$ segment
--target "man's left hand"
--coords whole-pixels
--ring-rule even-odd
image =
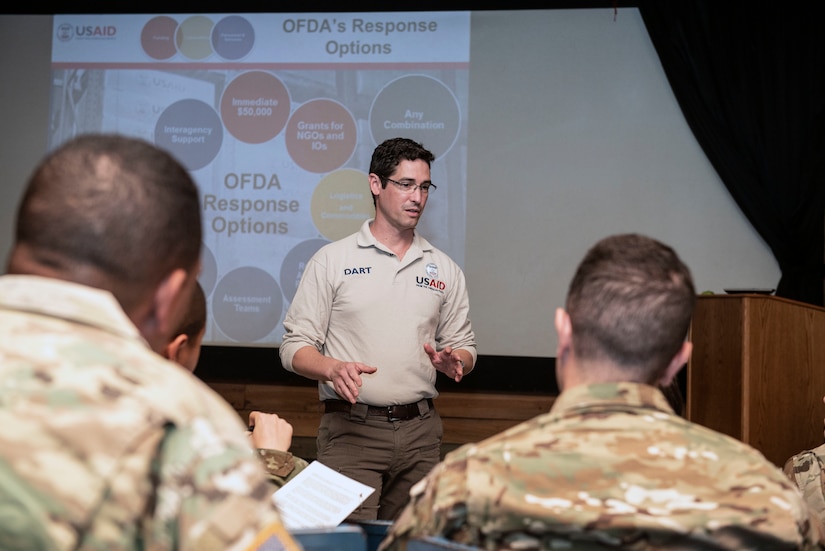
[[[434,368],[459,383],[464,374],[464,366],[463,361],[459,354],[453,351],[451,347],[447,347],[437,352],[430,344],[425,343],[424,348]]]

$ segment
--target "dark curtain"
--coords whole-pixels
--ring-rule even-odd
[[[775,295],[823,306],[825,239],[825,38],[822,21],[809,6],[777,2],[768,7],[761,2],[728,2],[717,0],[643,0],[638,7],[676,98],[695,137],[743,213],[772,250],[782,274]]]

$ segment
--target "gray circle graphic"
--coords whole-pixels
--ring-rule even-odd
[[[254,29],[248,20],[241,16],[233,15],[221,19],[214,27],[212,33],[212,46],[216,53],[223,58],[229,60],[237,60],[242,58],[250,52],[254,44],[255,38]]]
[[[284,294],[290,303],[293,299],[296,291],[306,265],[312,256],[323,246],[329,243],[329,240],[319,239],[311,239],[300,243],[294,247],[287,253],[281,266],[280,275],[280,283]]]
[[[403,136],[421,143],[438,158],[443,157],[456,141],[459,133],[461,118],[457,99],[451,90],[440,81],[425,75],[407,75],[391,81],[376,96],[371,107],[369,116],[371,132],[375,143],[380,143],[389,138]]]
[[[176,102],[166,108],[160,116],[155,127],[155,144],[171,153],[190,171],[200,169],[213,161],[222,146],[223,126],[217,112],[203,101],[192,99],[185,99]]]
[[[230,272],[218,282],[212,298],[212,312],[217,325],[227,336],[236,341],[250,343],[260,340],[273,331],[280,321],[283,307],[283,297],[277,282],[264,270],[254,267],[241,267]]]

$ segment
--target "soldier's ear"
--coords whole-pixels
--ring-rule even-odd
[[[687,363],[692,351],[692,343],[688,341],[684,341],[680,349],[671,361],[660,379],[659,384],[663,386],[667,386],[670,385],[678,373]]]
[[[163,356],[168,359],[177,363],[182,363],[180,357],[182,349],[186,344],[188,337],[185,333],[181,333],[172,339],[164,350]]]
[[[163,279],[152,292],[146,312],[138,326],[141,333],[154,351],[162,353],[165,348],[173,337],[174,332],[185,312],[192,292],[194,279],[184,270],[179,268],[174,270]]]
[[[554,321],[558,339],[557,354],[557,358],[561,358],[571,345],[572,333],[572,325],[569,314],[562,308],[560,307],[556,309]]]
[[[555,374],[557,384],[560,390],[564,390],[570,382],[569,363],[569,358],[572,351],[572,326],[569,315],[563,308],[557,308],[554,320],[558,338],[557,350],[555,364]]]

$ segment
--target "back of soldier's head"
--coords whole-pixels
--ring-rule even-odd
[[[71,139],[47,155],[33,173],[17,213],[15,244],[9,264],[9,272],[52,276],[111,290],[127,311],[148,290],[176,268],[194,271],[199,261],[202,229],[197,188],[186,170],[168,153],[143,140],[122,136],[89,134]]]
[[[603,239],[590,249],[579,266],[569,288],[566,307],[571,320],[574,352],[583,360],[607,361],[633,375],[636,380],[652,380],[669,364],[684,342],[689,326],[695,301],[695,292],[690,271],[669,246],[648,237],[636,234],[622,234]]]

